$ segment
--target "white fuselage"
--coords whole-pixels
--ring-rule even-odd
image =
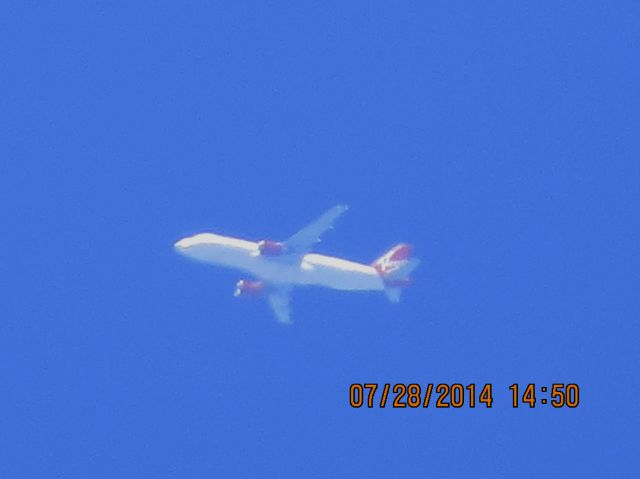
[[[184,255],[200,261],[221,266],[242,270],[264,281],[275,284],[314,285],[341,290],[384,290],[384,281],[374,267],[338,258],[317,254],[270,256],[261,255],[257,243],[250,241],[208,233],[203,233],[177,241],[175,245],[176,250]]]

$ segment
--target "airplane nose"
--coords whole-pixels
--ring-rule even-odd
[[[181,239],[174,243],[174,248],[177,252],[185,254],[189,251],[192,247],[197,246],[198,243],[195,237],[186,237]]]

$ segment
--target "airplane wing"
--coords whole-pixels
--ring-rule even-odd
[[[284,324],[292,324],[290,317],[291,310],[290,305],[290,296],[291,286],[280,286],[273,290],[268,296],[269,303],[278,321]]]
[[[333,223],[349,208],[345,205],[337,205],[326,212],[313,222],[302,229],[285,241],[285,244],[290,251],[297,253],[303,253],[307,252],[312,248],[314,244],[318,243],[322,234],[328,230],[333,228]]]

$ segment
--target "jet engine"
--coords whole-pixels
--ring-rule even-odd
[[[239,281],[238,280],[234,294],[235,297],[244,296],[258,296],[263,292],[264,288],[264,283],[260,281],[252,281],[243,279]]]
[[[279,256],[283,254],[286,250],[285,246],[282,242],[278,242],[270,240],[262,240],[257,243],[260,255],[267,256]]]

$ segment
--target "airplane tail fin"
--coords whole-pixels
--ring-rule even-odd
[[[395,303],[400,300],[402,289],[411,283],[410,273],[420,264],[419,259],[412,257],[412,249],[410,245],[404,243],[400,243],[392,248],[379,258],[374,261],[372,265],[377,271],[383,279],[385,286],[385,294],[390,301]]]

